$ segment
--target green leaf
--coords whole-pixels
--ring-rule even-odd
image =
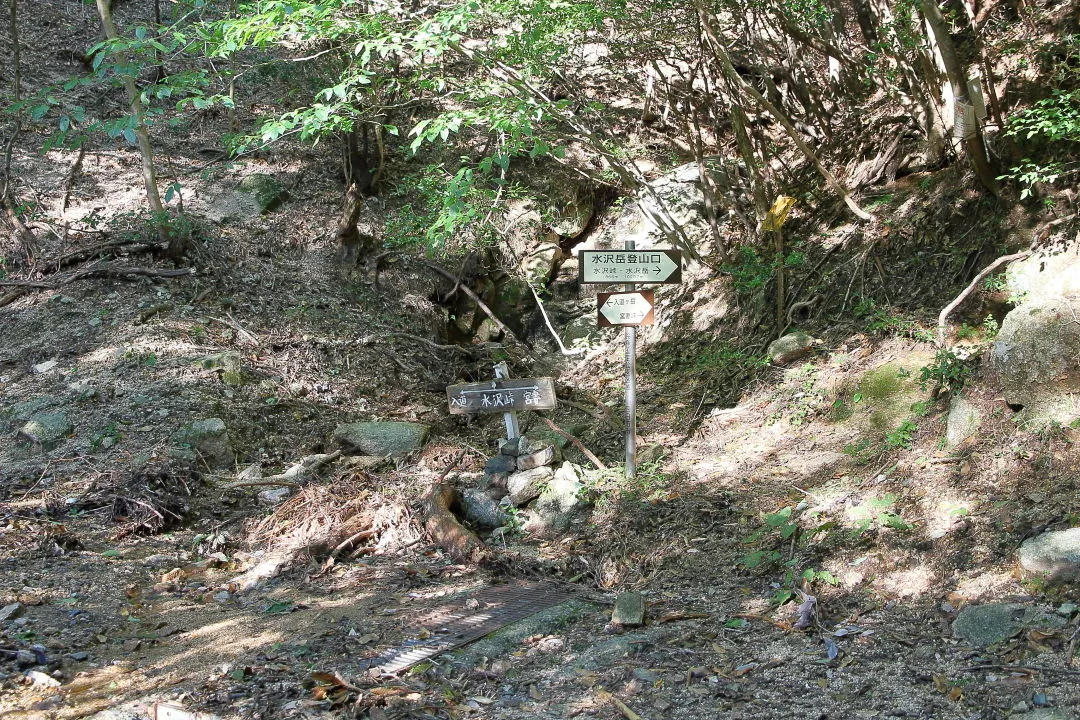
[[[103,552],[101,554],[102,557],[111,558],[115,558],[120,557],[121,554],[119,550],[115,549],[111,549]]]
[[[125,128],[122,133],[125,139],[132,145],[136,144],[137,140],[135,131],[131,128]]]

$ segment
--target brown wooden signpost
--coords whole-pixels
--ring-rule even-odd
[[[446,388],[450,414],[475,414],[504,413],[521,410],[547,410],[556,408],[556,400],[554,382],[552,378],[526,378],[522,379],[498,379],[486,382],[455,385]]]

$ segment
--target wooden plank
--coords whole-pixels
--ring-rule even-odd
[[[549,410],[557,407],[553,378],[521,378],[450,386],[446,388],[450,414],[477,414],[500,413],[519,410]]]

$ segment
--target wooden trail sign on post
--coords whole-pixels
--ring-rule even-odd
[[[475,414],[504,413],[521,410],[549,410],[557,407],[553,378],[523,378],[521,379],[499,379],[487,382],[453,385],[446,388],[450,414]]]

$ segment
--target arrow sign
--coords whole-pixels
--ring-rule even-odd
[[[582,250],[579,257],[579,279],[582,284],[603,283],[655,283],[676,284],[681,282],[681,252],[677,250]]]
[[[598,323],[600,327],[652,325],[654,320],[654,295],[652,291],[634,291],[636,292],[604,293],[598,293]]]

